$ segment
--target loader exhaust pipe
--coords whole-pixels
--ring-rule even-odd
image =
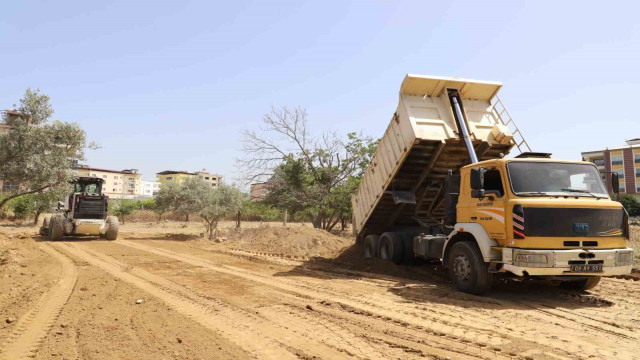
[[[470,158],[472,164],[478,162],[478,158],[472,143],[469,132],[467,127],[466,118],[462,109],[462,100],[459,93],[458,89],[447,89],[448,94],[449,98],[452,108],[454,117],[457,123],[460,130],[468,151]]]

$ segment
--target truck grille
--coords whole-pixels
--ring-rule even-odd
[[[624,219],[624,212],[620,209],[600,209],[578,208],[548,208],[524,207],[524,214],[526,225],[525,232],[526,236],[545,237],[619,237],[624,235],[625,228]],[[597,242],[583,242],[582,246],[597,246]]]

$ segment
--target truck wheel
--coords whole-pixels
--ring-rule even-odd
[[[119,222],[117,217],[115,216],[108,216],[106,220],[106,231],[104,237],[108,240],[116,240],[118,235],[119,227]]]
[[[396,264],[401,264],[404,257],[403,246],[404,248],[403,239],[400,234],[392,232],[386,232],[381,235],[378,248],[379,249],[378,253],[381,259],[393,261]]]
[[[403,259],[402,263],[406,265],[412,265],[416,263],[417,259],[414,252],[413,245],[413,241],[414,235],[405,233],[401,235],[403,242]]]
[[[49,236],[51,241],[57,241],[61,240],[64,236],[64,217],[61,215],[53,215],[50,220],[49,227]]]
[[[476,244],[470,241],[462,241],[454,244],[449,251],[447,265],[450,278],[459,290],[468,293],[479,295],[485,293],[490,289],[492,282],[492,275],[488,270],[488,266],[484,263],[482,255]]]
[[[600,282],[601,278],[600,276],[591,276],[581,280],[565,281],[561,282],[561,286],[569,289],[582,291],[589,290],[593,289]]]
[[[378,257],[378,250],[379,238],[381,238],[377,235],[367,235],[364,239],[364,257],[367,258],[373,258]]]

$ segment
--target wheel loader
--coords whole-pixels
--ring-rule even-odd
[[[39,233],[53,241],[61,240],[65,236],[97,236],[109,240],[117,240],[119,224],[117,216],[107,216],[108,202],[108,197],[102,193],[103,179],[91,177],[78,177],[72,182],[73,192],[65,197],[64,202],[59,201],[54,215],[45,219]]]

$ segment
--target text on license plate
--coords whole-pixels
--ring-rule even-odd
[[[570,271],[573,272],[583,272],[587,273],[596,272],[602,272],[603,270],[603,265],[601,264],[578,264],[576,265],[570,265]]]

